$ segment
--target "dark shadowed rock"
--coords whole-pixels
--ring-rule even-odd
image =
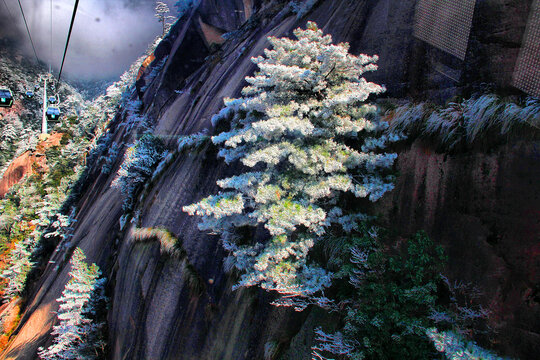
[[[449,260],[446,272],[452,281],[469,282],[482,290],[482,305],[490,311],[490,324],[498,333],[495,344],[487,345],[523,359],[532,358],[540,351],[539,332],[540,307],[539,300],[540,267],[539,256],[540,213],[538,207],[540,200],[540,182],[533,180],[540,178],[538,142],[515,142],[488,151],[472,151],[450,155],[435,152],[430,145],[416,141],[410,148],[400,153],[397,166],[400,175],[393,192],[384,198],[376,207],[390,226],[406,237],[419,230],[426,230],[430,236],[444,247]]]

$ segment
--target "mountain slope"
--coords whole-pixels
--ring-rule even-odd
[[[13,93],[14,101],[12,108],[3,108],[0,112],[1,119],[0,128],[2,135],[0,139],[0,176],[4,173],[9,162],[15,156],[21,155],[26,150],[35,148],[41,128],[43,93],[43,82],[39,79],[46,76],[47,72],[41,64],[37,65],[27,60],[14,49],[5,43],[0,49],[0,86],[10,88]],[[85,101],[78,91],[65,82],[61,82],[57,91],[52,94],[50,88],[48,96],[58,95],[61,102],[60,109],[67,118],[77,116],[85,105]],[[27,98],[25,94],[29,89],[35,93],[32,98]],[[54,126],[61,126],[61,124],[49,124],[49,132],[54,130]],[[41,86],[37,89],[33,88],[36,84]]]
[[[380,69],[369,80],[386,84],[390,97],[414,96],[442,101],[458,93],[466,94],[481,82],[497,77],[499,56],[493,56],[483,69],[483,78],[469,84],[455,83],[426,64],[444,55],[413,37],[415,1],[318,1],[300,20],[286,1],[203,1],[174,26],[169,36],[170,52],[162,64],[148,71],[141,104],[133,90],[130,103],[124,105],[109,125],[107,142],[94,162],[89,162],[88,177],[77,204],[76,224],[71,242],[54,252],[40,279],[35,285],[20,325],[2,359],[34,359],[37,348],[51,343],[48,331],[54,322],[56,303],[68,279],[69,257],[76,246],[82,248],[90,261],[98,264],[108,278],[111,307],[108,315],[110,359],[304,359],[310,356],[314,328],[321,324],[337,327],[335,320],[316,309],[298,313],[290,309],[269,306],[273,296],[258,289],[230,290],[238,275],[225,273],[222,264],[225,254],[216,237],[197,230],[198,220],[183,212],[181,208],[217,191],[216,180],[238,172],[216,158],[216,149],[206,142],[197,150],[175,153],[180,136],[215,130],[210,120],[222,107],[223,97],[237,97],[245,83],[244,78],[253,74],[255,67],[249,58],[261,54],[268,45],[266,36],[290,36],[292,30],[311,19],[333,37],[335,42],[350,41],[352,54],[377,52],[381,56]],[[539,194],[535,138],[522,142],[512,142],[489,149],[469,149],[461,153],[438,154],[434,145],[419,139],[400,155],[398,189],[385,198],[378,211],[403,236],[422,228],[451,251],[448,271],[456,280],[475,281],[486,294],[482,301],[495,312],[494,325],[499,326],[498,349],[509,355],[531,359],[538,350],[538,302],[535,293],[538,266],[535,245],[539,222],[518,220],[537,210],[533,197],[526,199],[514,197],[521,192]],[[137,137],[149,129],[161,139],[172,156],[158,175],[148,183],[136,199],[131,218],[124,216],[121,190],[111,185],[123,160],[123,156],[111,157],[114,143],[122,156]],[[163,254],[157,242],[132,240],[134,227],[164,227],[178,238],[186,255],[180,258]],[[484,30],[500,36],[495,20],[481,18],[472,37],[481,42]],[[469,67],[480,58],[473,54],[465,61],[457,64],[465,77],[474,75]],[[471,183],[482,195],[477,198],[460,197]],[[216,43],[217,32],[229,33],[221,48]],[[515,18],[514,30],[522,28],[527,17]],[[518,171],[523,182],[511,177]],[[508,81],[500,87],[511,91]],[[508,49],[509,56],[516,56],[514,49]],[[518,266],[525,257],[528,266]],[[476,173],[477,163],[485,170]],[[240,14],[254,14],[247,20]]]

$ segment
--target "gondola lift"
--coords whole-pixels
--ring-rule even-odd
[[[56,104],[58,101],[56,97],[54,96],[50,96],[48,99],[48,103],[51,104]]]
[[[34,94],[35,93],[31,90],[28,90],[25,92],[25,96],[30,99],[31,98],[33,98]]]
[[[60,117],[61,113],[58,107],[56,106],[48,106],[46,110],[46,118],[50,121],[58,121]]]
[[[0,88],[0,107],[4,107],[9,108],[12,106],[13,102],[13,95],[10,89],[6,88]]]

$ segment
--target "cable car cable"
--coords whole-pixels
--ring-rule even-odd
[[[14,17],[11,12],[5,0],[3,0],[5,6],[13,22],[13,24],[15,24],[15,20]]]
[[[20,0],[18,0],[19,5],[23,18],[30,41],[36,58],[39,64],[39,59],[32,39],[30,33],[27,23],[22,6]]]
[[[74,7],[73,13],[70,26],[66,43],[62,61],[58,78],[58,81],[60,81],[61,76],[65,59],[68,47],[71,34],[75,18],[79,0],[76,0]]]

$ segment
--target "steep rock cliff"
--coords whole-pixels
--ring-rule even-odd
[[[38,283],[34,284],[25,314],[3,359],[34,359],[37,347],[51,343],[48,333],[55,319],[56,302],[68,278],[69,256],[76,246],[81,247],[90,261],[97,263],[109,279],[109,292],[112,298],[108,319],[110,359],[290,359],[303,359],[309,356],[312,329],[325,319],[318,311],[300,313],[267,305],[273,296],[257,289],[230,290],[236,275],[224,273],[222,267],[223,252],[216,237],[197,230],[197,219],[182,212],[182,207],[216,190],[215,180],[236,172],[216,158],[215,148],[208,146],[197,152],[179,155],[150,188],[142,201],[136,205],[137,224],[128,224],[121,232],[119,224],[122,200],[119,190],[109,187],[119,163],[110,175],[101,174],[98,168],[91,170],[92,179],[79,202],[76,229],[68,248],[57,248]],[[464,84],[444,76],[434,64],[443,61],[458,69],[462,79],[475,75],[472,85],[499,79],[501,66],[511,73],[512,63],[499,55],[517,56],[513,44],[497,43],[497,50],[475,54],[470,51],[464,61],[459,61],[414,38],[415,0],[321,0],[304,19],[299,19],[287,9],[284,1],[203,1],[173,27],[171,52],[161,71],[148,86],[143,96],[144,112],[155,124],[155,134],[163,137],[173,149],[178,136],[213,128],[209,119],[222,107],[222,97],[236,97],[245,84],[244,77],[252,74],[255,68],[249,57],[260,55],[268,45],[266,36],[291,36],[292,30],[310,18],[337,41],[350,41],[352,53],[380,54],[379,70],[371,75],[370,80],[386,84],[389,96],[411,96],[444,100],[464,89]],[[399,157],[398,169],[401,174],[396,188],[377,209],[404,235],[421,228],[426,228],[433,238],[445,246],[452,260],[447,271],[453,278],[476,282],[486,294],[485,300],[500,318],[499,350],[524,358],[532,358],[538,351],[538,320],[537,269],[538,200],[522,194],[520,186],[524,185],[530,194],[538,194],[538,161],[535,143],[511,144],[486,152],[450,156],[435,153],[421,143],[415,143]],[[158,244],[131,242],[127,231],[136,225],[165,227],[181,239],[188,258],[180,260],[161,255]],[[528,14],[508,11],[517,1],[480,1],[478,5],[509,14],[514,21],[507,23],[504,31],[520,39]],[[502,36],[495,18],[483,17],[480,23],[477,16],[470,36],[480,43],[475,48],[494,49],[490,41],[483,43],[482,31]],[[119,125],[123,119],[119,114],[109,127],[116,143],[128,144],[135,137]],[[193,267],[205,286],[195,289],[189,284],[185,263]],[[229,32],[238,28],[238,32],[220,48],[212,40],[217,32]],[[472,69],[487,57],[490,61],[479,72]],[[511,91],[507,76],[499,86]]]
[[[539,252],[540,214],[538,210],[540,185],[537,180],[540,175],[538,142],[514,142],[486,151],[472,151],[454,154],[436,153],[431,145],[418,141],[401,153],[398,159],[399,177],[393,192],[377,205],[389,225],[398,230],[403,237],[421,229],[426,230],[431,237],[444,246],[449,259],[446,273],[452,279],[476,285],[482,291],[482,303],[490,312],[490,325],[498,333],[497,338],[503,351],[525,359],[540,351],[539,321],[540,317],[539,291],[540,273]]]

